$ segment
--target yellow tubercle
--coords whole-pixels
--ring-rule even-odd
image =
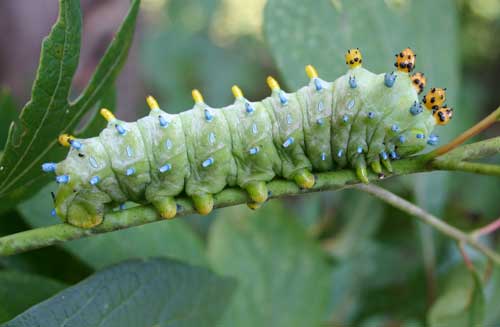
[[[348,49],[347,53],[345,55],[346,64],[351,68],[355,68],[361,66],[362,64],[362,55],[358,47],[354,49]]]
[[[116,119],[116,118],[112,112],[106,108],[102,108],[100,111],[101,116],[107,120],[109,122],[110,122]]]
[[[75,138],[71,135],[67,134],[62,134],[58,136],[58,141],[62,146],[67,147],[71,146],[70,145],[70,141],[74,139]]]
[[[305,68],[305,69],[307,76],[311,79],[319,77],[317,71],[314,66],[311,65],[307,65]]]
[[[267,83],[269,87],[272,91],[281,89],[279,84],[272,76],[268,76],[266,80]]]
[[[236,85],[233,85],[231,89],[233,94],[236,99],[244,98],[243,97],[243,93],[241,89]]]
[[[192,97],[195,103],[203,103],[204,101],[203,97],[199,90],[195,89],[193,89],[192,92]]]
[[[160,108],[156,100],[153,96],[152,97],[151,95],[146,98],[146,101],[151,110],[159,109]]]

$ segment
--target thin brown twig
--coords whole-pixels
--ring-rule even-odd
[[[492,125],[500,119],[500,106],[498,108],[482,120],[472,127],[467,130],[449,143],[442,146],[426,155],[426,159],[430,159],[435,158],[449,152],[457,147],[462,144],[469,139],[483,131]]]

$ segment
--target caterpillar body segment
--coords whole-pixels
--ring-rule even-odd
[[[431,131],[436,124],[445,124],[451,119],[452,109],[441,106],[444,101],[444,89],[436,89],[427,96],[423,106],[417,97],[423,88],[422,77],[409,76],[415,65],[415,55],[407,48],[396,56],[397,71],[380,74],[375,74],[362,67],[362,56],[359,49],[351,49],[346,53],[347,73],[331,82],[321,79],[313,65],[305,66],[310,83],[293,93],[285,92],[274,78],[268,77],[267,82],[272,94],[262,101],[249,101],[238,86],[232,86],[235,103],[219,109],[208,106],[198,90],[193,90],[194,108],[176,115],[162,111],[152,96],[146,99],[151,109],[149,115],[134,122],[123,122],[105,108],[100,112],[109,123],[97,138],[79,139],[66,135],[60,137],[60,144],[70,147],[67,158],[63,162],[43,164],[44,172],[55,172],[60,185],[55,200],[56,214],[68,223],[79,227],[90,228],[101,223],[107,209],[129,200],[139,203],[151,203],[163,218],[173,218],[177,211],[175,197],[183,192],[190,197],[199,214],[210,214],[214,205],[213,195],[230,186],[238,186],[248,192],[250,208],[256,209],[269,198],[266,183],[277,177],[293,180],[300,188],[312,188],[316,180],[312,173],[350,168],[354,169],[360,181],[368,183],[368,170],[380,175],[385,170],[392,172],[391,161],[417,153],[428,144],[435,145],[438,139]],[[430,105],[431,95],[438,98]]]

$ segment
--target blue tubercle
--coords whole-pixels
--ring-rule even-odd
[[[71,146],[72,147],[77,150],[80,150],[83,146],[79,141],[75,140],[69,140],[69,142]]]
[[[89,180],[90,185],[97,185],[100,181],[100,177],[98,176],[93,176],[90,180],[90,182]]]
[[[126,172],[126,176],[132,176],[136,172],[135,168],[131,167],[127,169]]]
[[[396,160],[398,157],[397,153],[395,151],[391,151],[390,154],[389,153],[391,159]]]
[[[428,140],[427,139],[427,144],[432,145],[430,146],[434,146],[438,144],[439,142],[439,136],[435,134],[430,134]]]
[[[356,151],[357,151],[358,154],[360,154],[364,151],[363,150],[362,146],[358,146]]]
[[[288,137],[282,145],[285,149],[286,148],[293,144],[294,140],[294,138],[292,137],[289,137],[289,139]]]
[[[162,115],[159,115],[158,118],[159,118],[159,122],[160,126],[164,128],[168,127],[169,123]]]
[[[120,135],[125,135],[126,133],[126,129],[125,131],[124,127],[119,124],[115,124],[115,127],[117,131]]]
[[[424,139],[425,137],[425,135],[421,133],[417,133],[416,136],[417,139]]]
[[[383,160],[387,160],[388,158],[388,156],[386,152],[384,151],[383,150],[380,154],[380,155]]]
[[[214,163],[214,161],[213,157],[210,157],[208,158],[202,162],[202,167],[205,168],[209,167],[210,166]]]
[[[337,158],[338,156],[339,158],[342,157],[343,153],[343,149],[339,149],[337,154]]]
[[[42,164],[42,171],[46,173],[53,172],[56,170],[57,164],[52,162],[48,162],[50,163],[46,163]]]
[[[369,119],[373,119],[375,117],[375,113],[370,111],[369,113],[368,111],[368,117]]]
[[[204,110],[205,119],[207,122],[211,122],[213,120],[213,116],[209,110],[207,109]]]
[[[321,81],[317,78],[315,78],[314,81],[315,87],[318,92],[322,90],[323,88]]]
[[[282,105],[286,105],[288,104],[288,100],[284,92],[283,91],[279,91],[278,95],[279,95],[280,102]]]
[[[393,72],[389,73],[386,73],[384,77],[384,83],[386,87],[391,88],[394,84],[396,80],[397,75],[393,74],[395,73]]]
[[[245,108],[247,113],[249,114],[253,113],[255,109],[254,109],[253,105],[249,102],[247,102],[249,101],[245,102]]]
[[[289,113],[286,118],[287,120],[287,124],[290,125],[293,123],[293,120],[291,115]]]
[[[357,82],[355,77],[351,76],[350,78],[349,76],[349,84],[352,89],[358,88],[357,87]]]
[[[415,101],[413,105],[411,106],[409,110],[412,115],[415,116],[419,114],[423,111],[423,108],[421,104]]]
[[[249,149],[249,154],[251,155],[255,155],[260,151],[259,147],[256,146]]]
[[[58,175],[60,176],[56,176],[56,182],[59,184],[67,184],[69,182],[70,178],[68,175]]]
[[[347,123],[349,120],[349,116],[348,115],[344,115],[342,119],[344,123]]]
[[[321,126],[322,125],[324,124],[324,119],[322,118],[318,118],[316,121],[317,124]]]
[[[406,142],[406,137],[404,135],[400,135],[399,138],[399,142],[402,144]]]
[[[51,216],[55,217],[56,216],[56,212],[55,208],[53,208],[50,213]]]
[[[160,167],[159,166],[159,171],[160,173],[164,173],[170,171],[172,167],[170,166],[172,165],[168,163],[164,165]]]
[[[399,126],[395,124],[394,123],[391,127],[391,130],[394,132],[398,132],[399,130]]]
[[[324,161],[326,160],[326,154],[327,153],[323,152],[321,154],[321,160]]]

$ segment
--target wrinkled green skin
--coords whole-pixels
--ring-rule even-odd
[[[352,69],[332,83],[322,81],[323,89],[317,92],[313,80],[295,93],[284,93],[289,102],[285,105],[280,104],[279,90],[273,90],[272,95],[260,102],[251,102],[255,112],[247,114],[244,98],[236,99],[235,103],[220,109],[209,108],[205,103],[196,103],[193,109],[177,115],[171,115],[158,109],[151,110],[150,115],[132,123],[117,120],[110,122],[98,137],[78,140],[84,145],[80,151],[71,148],[66,159],[57,165],[56,173],[70,175],[70,183],[60,185],[56,198],[56,214],[70,224],[82,227],[91,227],[100,223],[105,211],[125,201],[154,204],[161,213],[167,203],[175,203],[173,198],[183,192],[192,197],[213,195],[226,187],[236,185],[248,190],[253,183],[266,182],[278,176],[289,179],[305,169],[309,171],[328,171],[349,167],[359,170],[380,163],[380,153],[394,151],[402,158],[421,151],[425,147],[427,138],[435,125],[431,112],[426,110],[414,117],[408,110],[418,98],[407,73],[398,72],[395,84],[390,88],[384,86],[384,74],[376,75],[361,67]],[[124,135],[118,134],[114,124],[121,124],[128,132]],[[215,160],[211,166],[204,168],[201,163],[211,156]],[[168,128],[160,127],[159,114],[169,121]],[[94,186],[89,184],[90,177],[98,175],[101,182]],[[349,76],[356,77],[357,88],[349,87]],[[161,174],[159,168],[167,163],[173,168]],[[136,173],[126,177],[126,169],[134,166]],[[205,119],[205,108],[214,116],[210,122]],[[294,143],[285,148],[282,144],[291,136]],[[253,147],[259,147],[259,152],[253,156],[248,152]],[[99,163],[96,169],[89,162],[91,156]],[[399,125],[400,129],[397,133],[390,129],[393,124]],[[407,139],[402,145],[398,140],[401,134]],[[418,139],[416,133],[423,133],[426,138]],[[127,144],[132,151],[131,157],[127,153]],[[360,145],[364,151],[360,154],[356,151]],[[343,121],[344,114],[349,116],[348,122]],[[369,111],[375,114],[373,118],[368,118]],[[324,119],[322,125],[316,123],[320,118]],[[342,149],[343,155],[339,157],[338,152]]]

